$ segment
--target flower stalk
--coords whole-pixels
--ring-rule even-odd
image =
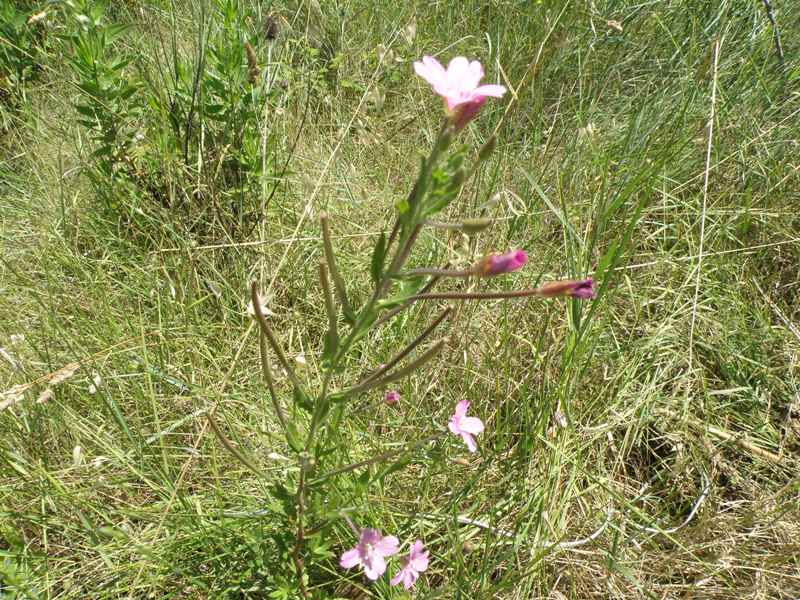
[[[593,279],[554,281],[534,289],[505,292],[432,292],[433,287],[444,277],[465,278],[473,277],[488,278],[519,271],[527,262],[527,253],[520,249],[489,255],[465,269],[425,267],[404,270],[424,226],[477,234],[492,225],[493,218],[474,218],[452,223],[435,220],[438,214],[459,197],[464,182],[475,174],[497,145],[492,135],[465,166],[466,148],[449,149],[455,137],[477,114],[489,97],[501,98],[506,90],[502,85],[479,84],[485,73],[479,62],[456,56],[445,68],[428,55],[413,67],[444,100],[446,116],[429,156],[421,162],[419,173],[406,199],[398,203],[396,219],[388,237],[382,233],[372,252],[370,271],[374,287],[367,300],[354,311],[334,252],[330,216],[324,212],[319,217],[324,258],[316,264],[328,324],[322,354],[321,386],[313,399],[307,394],[266,319],[254,282],[251,287],[252,310],[259,327],[259,347],[263,374],[273,406],[288,443],[298,459],[298,471],[289,471],[296,482],[295,490],[286,485],[286,497],[295,501],[286,526],[295,533],[289,552],[297,582],[294,593],[307,600],[311,596],[304,575],[304,557],[310,561],[314,553],[306,553],[310,538],[337,514],[346,518],[358,540],[355,546],[341,554],[339,564],[344,569],[361,568],[368,580],[376,580],[387,571],[387,559],[400,552],[400,541],[392,534],[385,535],[376,527],[358,527],[340,510],[317,515],[319,486],[333,478],[381,462],[399,459],[380,474],[381,478],[406,465],[406,457],[417,448],[450,433],[460,438],[472,454],[478,450],[476,438],[486,428],[479,418],[467,415],[469,401],[459,401],[445,429],[434,435],[340,467],[332,440],[343,413],[343,405],[359,394],[382,388],[382,403],[402,412],[407,402],[392,384],[422,368],[441,353],[449,337],[430,343],[431,337],[453,313],[453,306],[447,306],[415,338],[403,346],[390,359],[348,387],[334,387],[358,342],[417,301],[436,299],[505,299],[525,296],[595,298]],[[296,404],[310,412],[305,436],[300,437],[298,424],[287,419],[277,394],[268,351],[273,351],[295,389]],[[399,565],[389,583],[410,589],[428,566],[429,558],[421,539],[409,538],[408,554],[394,559]],[[254,471],[256,466],[224,437],[212,419],[212,428],[228,449]],[[345,333],[339,331],[339,309],[350,329]],[[317,463],[330,470],[319,476]],[[374,397],[363,399],[359,407],[373,401]]]
[[[416,301],[440,299],[451,300],[482,300],[505,299],[528,297],[552,298],[557,297],[571,297],[581,299],[594,299],[596,295],[593,279],[589,278],[584,280],[568,280],[553,282],[537,288],[523,290],[488,292],[430,292],[413,295],[409,299]]]

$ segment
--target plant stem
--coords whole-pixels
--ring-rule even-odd
[[[782,66],[784,62],[784,55],[781,42],[779,29],[774,15],[770,0],[762,0],[768,19],[772,25],[773,31],[774,43],[779,64]]]
[[[267,341],[264,332],[259,330],[259,347],[264,379],[267,385],[273,407],[283,431],[287,432],[287,424],[286,417],[280,404],[274,386],[274,380],[272,376],[267,347]]]
[[[417,269],[412,269],[402,272],[400,276],[406,276],[410,277],[419,276],[429,276],[448,277],[467,278],[477,275],[475,269],[465,270],[442,269],[436,268],[419,268]]]
[[[402,224],[402,215],[398,217],[387,242],[387,252],[400,234],[398,247],[388,269],[383,272],[367,305],[355,317],[349,306],[343,279],[337,267],[331,240],[328,214],[320,215],[326,263],[345,317],[353,324],[346,338],[332,353],[330,367],[324,376],[321,393],[317,400],[301,460],[301,466],[296,498],[297,514],[296,542],[293,551],[293,559],[302,598],[309,598],[303,579],[301,554],[304,543],[304,524],[306,475],[309,464],[308,452],[312,445],[322,418],[323,403],[328,402],[328,386],[340,360],[348,351],[370,319],[374,319],[375,306],[407,259],[423,225],[417,224],[404,236]],[[447,128],[443,126],[430,157],[424,163],[421,172],[409,196],[409,210],[416,211],[416,207],[426,188],[427,180],[440,154],[446,147],[444,136]],[[290,366],[267,324],[260,308],[255,282],[252,287],[252,300],[261,329],[295,385],[299,385]],[[443,339],[406,367],[380,381],[370,378],[363,386],[381,385],[402,377],[421,366],[440,352],[444,345]],[[336,334],[336,317],[325,267],[320,265],[320,278],[324,293],[331,333]],[[414,349],[449,314],[449,308],[395,359],[393,365]],[[424,289],[430,289],[430,284]]]
[[[313,486],[323,482],[333,476],[352,471],[361,467],[383,461],[410,451],[418,447],[435,440],[445,435],[444,432],[440,432],[426,438],[411,443],[400,449],[393,449],[367,459],[338,468],[324,474],[309,483]]]
[[[336,353],[336,347],[338,343],[337,318],[331,289],[326,268],[326,263],[321,260],[318,266],[319,272],[320,282],[323,289],[324,300],[329,323],[328,335],[332,346],[332,355]]]
[[[257,283],[254,281],[251,285],[251,299],[253,304],[254,312],[257,318],[261,331],[266,337],[270,345],[277,356],[280,363],[287,372],[288,376],[295,387],[301,388],[300,382],[297,378],[292,365],[290,364],[267,322],[260,305],[260,300],[257,289]]]
[[[433,332],[436,328],[449,314],[452,310],[452,307],[447,307],[423,332],[387,363],[382,367],[366,377],[357,385],[362,385],[374,380],[385,374],[393,367],[409,354]]]
[[[296,500],[296,508],[297,526],[295,543],[292,554],[299,588],[302,597],[306,599],[310,597],[307,591],[303,577],[303,564],[301,553],[304,543],[305,532],[303,523],[305,510],[305,485],[306,473],[308,466],[308,456],[304,454],[300,457],[301,463]]]
[[[342,311],[346,318],[350,319],[353,314],[348,301],[344,281],[338,268],[333,248],[330,230],[330,219],[328,213],[322,213],[320,217],[323,239],[324,253],[334,285],[338,299],[342,307]]]
[[[345,390],[341,393],[348,396],[360,393],[376,387],[380,387],[391,383],[404,377],[422,366],[437,355],[442,349],[446,340],[440,340],[425,352],[418,358],[406,366],[380,380],[370,379]]]
[[[378,327],[392,318],[410,306],[414,302],[413,298],[412,300],[407,300],[400,305],[385,313],[374,323],[374,327]],[[420,294],[424,294],[430,291],[441,278],[440,276],[435,276],[424,286],[420,292]]]
[[[443,299],[462,300],[482,300],[501,299],[540,296],[544,295],[540,287],[531,289],[510,291],[488,292],[454,292],[422,293],[409,297],[410,301],[423,300]]]

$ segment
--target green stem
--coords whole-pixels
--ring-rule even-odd
[[[437,439],[443,436],[445,432],[440,432],[424,439],[413,442],[398,450],[391,450],[361,461],[354,463],[332,470],[309,482],[309,486],[315,486],[334,476],[352,471],[358,468],[386,460],[410,451]]]
[[[374,379],[370,379],[357,385],[347,389],[341,392],[342,395],[347,396],[355,395],[376,387],[381,387],[398,380],[404,377],[422,366],[437,355],[444,348],[445,340],[440,340],[425,352],[418,358],[406,366],[380,380]]]
[[[255,314],[261,330],[268,340],[270,345],[277,356],[280,363],[287,372],[288,376],[295,387],[302,389],[299,381],[297,378],[293,368],[290,364],[267,322],[260,305],[260,300],[257,289],[257,283],[254,281],[251,285],[251,298]]]
[[[410,297],[409,300],[428,300],[439,299],[462,300],[482,300],[501,299],[516,298],[536,296],[543,296],[542,292],[538,287],[533,289],[509,291],[489,292],[449,292],[427,293],[418,294]]]
[[[452,309],[451,307],[447,307],[420,335],[409,344],[399,353],[383,366],[362,380],[359,385],[365,384],[380,377],[389,371],[404,358],[409,354],[433,332],[444,319],[448,316]]]

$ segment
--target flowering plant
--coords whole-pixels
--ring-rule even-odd
[[[368,581],[379,580],[388,569],[387,560],[400,552],[401,540],[374,527],[356,525],[350,515],[359,509],[345,506],[338,498],[358,499],[367,486],[406,466],[410,453],[424,445],[444,441],[448,432],[462,441],[470,453],[478,452],[477,436],[486,430],[477,405],[469,416],[470,401],[459,400],[448,423],[442,423],[439,430],[407,446],[344,465],[335,449],[338,426],[355,399],[378,390],[385,405],[402,409],[401,395],[390,385],[425,367],[445,347],[445,338],[430,339],[451,314],[449,305],[415,338],[392,357],[366,373],[354,383],[343,386],[339,376],[344,372],[346,358],[369,333],[419,302],[438,300],[473,300],[535,296],[550,298],[559,296],[586,299],[595,297],[593,279],[552,282],[537,288],[500,292],[431,292],[432,287],[447,277],[486,278],[509,274],[523,268],[529,258],[523,249],[491,254],[466,269],[438,268],[405,269],[420,234],[427,227],[456,228],[474,234],[492,224],[469,219],[460,224],[434,222],[432,218],[456,199],[469,175],[464,167],[466,148],[451,149],[454,138],[478,113],[488,97],[502,98],[506,88],[493,84],[480,85],[484,72],[480,63],[456,56],[446,68],[428,55],[413,67],[445,101],[446,117],[429,156],[422,163],[421,170],[407,198],[396,205],[396,219],[388,234],[381,234],[373,250],[370,269],[374,288],[363,306],[354,307],[338,265],[332,241],[330,218],[324,213],[320,218],[324,259],[318,265],[318,276],[328,323],[321,355],[321,378],[319,390],[312,392],[296,371],[270,325],[255,282],[251,289],[253,315],[260,329],[260,351],[264,377],[276,416],[288,445],[296,456],[297,468],[290,480],[274,487],[292,531],[287,550],[294,565],[294,580],[301,597],[310,599],[308,570],[316,557],[331,555],[320,536],[345,522],[358,542],[338,556],[341,569],[360,569]],[[405,532],[412,540],[407,556],[401,557],[390,583],[410,589],[433,560],[416,532]],[[292,388],[292,419],[278,393],[271,354],[277,359]],[[344,486],[338,476],[363,470],[351,494],[330,494],[334,485]],[[489,156],[494,145],[493,137],[478,152],[470,174]],[[251,468],[258,469],[224,438],[210,415],[213,431]],[[390,465],[375,473],[371,469],[383,463]]]

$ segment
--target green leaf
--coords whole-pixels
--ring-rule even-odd
[[[336,331],[329,329],[324,336],[324,342],[321,360],[323,369],[328,370],[331,366],[331,362],[338,348],[338,336]]]
[[[382,232],[376,245],[373,251],[371,262],[371,275],[374,282],[377,283],[380,279],[385,259],[386,249],[386,237],[385,232]]]
[[[356,487],[357,493],[362,494],[367,492],[371,476],[370,468],[368,467],[356,480]]]
[[[393,463],[387,466],[383,469],[376,475],[375,480],[382,482],[387,476],[391,474],[399,471],[403,469],[411,462],[411,457],[408,455],[403,456]]]
[[[401,286],[396,295],[381,301],[377,303],[379,308],[393,308],[403,303],[410,297],[416,295],[419,291],[427,283],[427,278],[422,275],[417,277],[410,277],[402,281]]]
[[[319,400],[315,409],[315,420],[318,425],[322,423],[325,419],[330,411],[331,405],[331,401],[329,397],[326,397]]]
[[[343,306],[342,310],[343,316],[348,324],[352,325],[356,323],[357,319],[357,315],[353,311],[349,305]]]
[[[96,113],[94,108],[84,105],[76,105],[75,108],[79,114],[83,115],[92,119],[96,118]]]
[[[293,391],[293,399],[296,406],[298,406],[304,410],[309,413],[313,413],[314,406],[313,402],[306,392],[298,386],[296,386]]]
[[[105,28],[105,33],[107,37],[107,42],[112,42],[118,38],[128,30],[132,26],[125,24],[116,24],[114,25],[110,25]]]
[[[409,202],[404,198],[395,203],[395,207],[399,214],[402,215],[406,214],[409,210]]]
[[[296,452],[301,452],[304,448],[300,435],[294,423],[290,421],[286,423],[286,440],[292,450]]]

